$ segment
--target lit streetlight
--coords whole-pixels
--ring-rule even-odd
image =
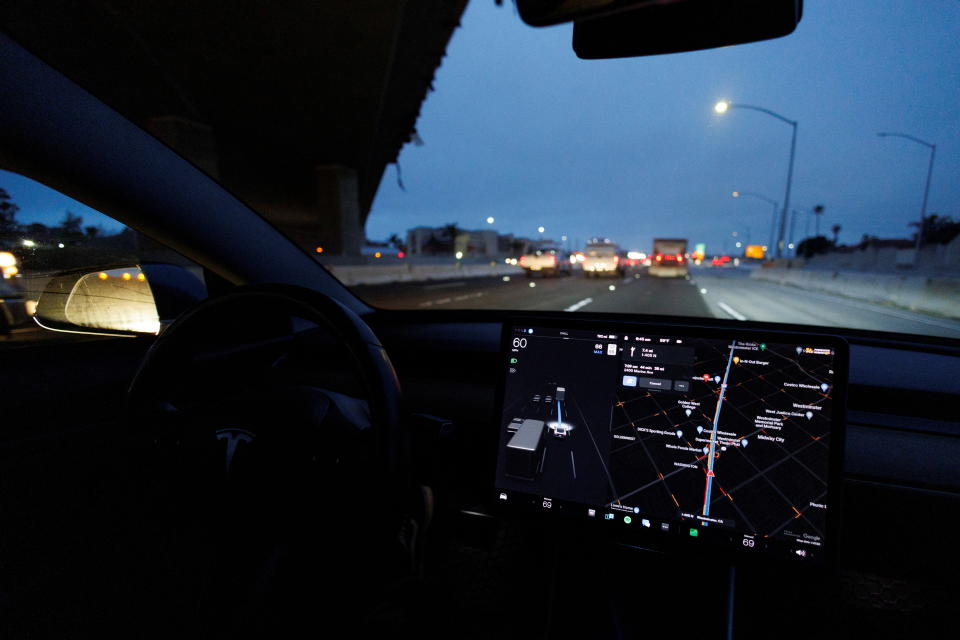
[[[901,133],[881,132],[876,135],[883,137],[898,137],[907,139],[924,146],[930,148],[930,156],[923,199],[921,209],[921,213],[915,248],[918,252],[922,242],[928,197],[935,157],[936,144],[927,142],[910,135]]]
[[[545,227],[541,226],[538,227],[538,232],[542,234],[543,233],[545,232]]]
[[[490,216],[486,218],[486,222],[491,225],[494,224],[495,220],[496,219],[492,216]]]
[[[787,214],[789,208],[795,153],[798,123],[768,109],[762,107],[751,105],[732,103],[725,101],[720,101],[715,104],[714,109],[717,114],[724,114],[731,109],[737,108],[758,111],[771,116],[790,125],[792,129],[792,135],[784,203],[780,218],[779,227],[775,249],[776,257],[781,257],[783,248]]]
[[[745,197],[753,197],[771,204],[773,208],[773,212],[771,225],[770,246],[775,246],[775,240],[777,221],[779,206],[778,202],[763,195],[755,192],[747,192],[735,191],[731,193],[734,198]]]

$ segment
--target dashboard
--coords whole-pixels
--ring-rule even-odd
[[[960,352],[953,346],[928,340],[919,343],[846,332],[841,336],[849,342],[849,365],[840,504],[844,524],[840,527],[837,563],[841,570],[950,583],[954,579],[944,559],[957,555],[949,536],[931,535],[941,516],[960,508],[960,475],[954,462],[960,455],[960,425],[952,408],[960,399]],[[400,376],[406,401],[411,410],[441,418],[451,435],[444,438],[443,449],[424,480],[443,488],[445,499],[470,512],[485,512],[500,500],[494,487],[502,405],[497,389],[506,374],[504,327],[513,316],[495,312],[378,313],[371,317],[372,325],[388,350]],[[690,319],[644,317],[643,322],[663,330],[692,331],[744,328],[745,324],[717,321],[707,323]],[[561,313],[524,313],[535,324],[570,324],[575,317]],[[810,328],[748,323],[751,330],[805,332]],[[595,314],[595,321],[623,325],[641,321],[622,316]],[[481,517],[469,526],[476,527],[485,520]]]
[[[574,322],[548,323],[534,319],[512,321],[504,324],[502,393],[494,500],[502,507],[599,523],[631,543],[663,550],[709,549],[713,553],[776,557],[818,566],[829,564],[834,556],[843,443],[847,344],[837,337],[805,334],[698,329],[675,332],[663,327]]]

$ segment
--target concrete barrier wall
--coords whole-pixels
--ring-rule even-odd
[[[780,284],[837,294],[856,299],[893,305],[915,311],[960,319],[960,278],[913,275],[907,275],[804,269],[761,268],[752,271],[749,277]]]
[[[502,264],[449,264],[443,265],[411,263],[396,265],[327,265],[328,269],[343,283],[348,286],[368,284],[380,284],[462,278],[469,278],[508,275],[523,275],[523,268]]]
[[[913,248],[903,249],[892,247],[868,247],[862,250],[847,252],[836,251],[824,254],[815,255],[806,261],[809,268],[824,269],[839,271],[853,271],[889,273],[908,268],[917,273],[932,275],[946,275],[952,277],[960,277],[960,236],[947,245],[924,245],[918,255]]]

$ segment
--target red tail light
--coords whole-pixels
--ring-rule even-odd
[[[618,264],[619,262],[619,256],[614,256],[613,259],[614,264]]]
[[[521,266],[525,266],[526,264],[526,258],[525,256],[521,256],[519,260],[520,267]]]
[[[657,262],[661,262],[663,258],[662,254],[658,254],[660,253],[656,254],[655,259]]]
[[[679,253],[676,257],[678,262],[682,263],[684,260],[683,256],[680,254]]]

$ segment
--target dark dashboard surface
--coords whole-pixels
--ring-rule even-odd
[[[921,573],[936,576],[949,571],[957,553],[946,538],[928,535],[940,514],[950,513],[960,505],[960,470],[954,462],[960,457],[960,423],[952,409],[960,398],[960,354],[948,346],[900,343],[888,345],[847,335],[850,346],[848,425],[843,470],[846,513],[840,564],[891,575]],[[495,318],[473,319],[461,316],[434,322],[404,314],[377,314],[369,320],[393,358],[410,409],[452,420],[466,433],[484,443],[487,430],[495,430],[498,419],[495,395],[499,372],[498,348],[502,323]],[[474,477],[485,469],[483,459],[462,460],[457,479],[465,487],[463,496],[489,489],[490,479]]]

